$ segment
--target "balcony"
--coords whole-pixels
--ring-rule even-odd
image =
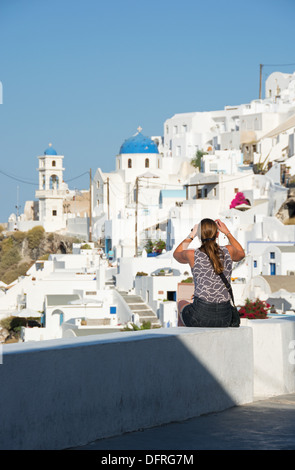
[[[35,191],[35,196],[37,199],[52,198],[61,198],[61,197],[65,198],[67,195],[66,190],[60,189],[39,189]]]

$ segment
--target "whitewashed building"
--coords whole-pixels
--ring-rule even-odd
[[[285,140],[290,139],[288,156],[294,155],[294,137],[283,138],[281,134],[290,129],[289,133],[293,135],[294,125],[292,118],[295,113],[295,74],[283,74],[279,72],[275,72],[267,78],[265,85],[265,99],[256,99],[249,103],[232,106],[226,106],[223,110],[217,111],[196,112],[176,114],[164,122],[164,155],[170,156],[176,159],[180,157],[190,160],[195,157],[197,151],[199,150],[213,154],[217,151],[241,150],[244,162],[255,163],[262,163],[266,158],[269,163],[279,156],[286,148]],[[274,142],[264,144],[265,137],[282,139],[282,144],[279,150],[272,155],[268,154]]]
[[[98,239],[103,238],[106,244],[105,248],[107,252],[115,250],[115,257],[135,255],[136,251],[136,245],[142,247],[145,237],[151,237],[158,238],[160,227],[167,222],[167,215],[169,208],[184,200],[186,196],[183,188],[183,184],[189,174],[194,171],[192,166],[184,159],[178,159],[175,163],[172,158],[165,156],[162,150],[160,138],[156,137],[151,138],[144,136],[139,128],[137,133],[125,141],[121,146],[115,162],[115,170],[109,173],[105,173],[98,167],[93,179],[93,238]]]

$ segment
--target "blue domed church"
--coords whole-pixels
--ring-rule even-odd
[[[154,230],[163,219],[165,225],[167,220],[167,213],[161,213],[161,194],[163,189],[167,189],[166,194],[179,187],[181,178],[178,171],[174,171],[172,157],[163,157],[162,137],[146,137],[139,126],[136,134],[128,138],[122,143],[116,156],[116,170],[105,174],[98,168],[94,176],[92,196],[93,218],[93,234],[96,239],[104,238],[106,251],[116,250],[115,256],[134,256],[135,237],[134,226],[136,216],[138,221],[139,244],[143,245],[143,240],[150,228]],[[185,194],[177,195],[177,200],[185,200]],[[175,203],[171,197],[171,205]]]
[[[124,171],[125,175],[125,181],[130,181],[146,172],[161,170],[162,165],[161,164],[162,155],[160,153],[156,142],[150,138],[145,136],[141,132],[140,126],[136,134],[126,140],[121,146],[118,154],[116,158],[116,171]]]

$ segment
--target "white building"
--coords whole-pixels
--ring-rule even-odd
[[[39,200],[39,223],[44,227],[45,231],[50,232],[66,228],[66,221],[63,206],[63,201],[66,197],[67,185],[64,184],[63,179],[63,160],[64,156],[60,155],[52,148],[51,144],[49,144],[49,148],[45,150],[44,155],[38,157],[39,161],[39,188],[36,192],[36,196]]]
[[[118,292],[109,285],[115,270],[109,267],[107,260],[103,259],[96,249],[90,250],[80,250],[80,254],[50,255],[49,260],[45,261],[38,261],[30,268],[26,274],[10,285],[6,293],[0,296],[0,317],[4,318],[11,315],[18,316],[24,308],[31,312],[39,312],[43,327],[29,328],[23,328],[22,337],[24,341],[41,340],[111,332],[122,330],[130,321],[134,321],[132,313]]]
[[[193,169],[185,159],[178,158],[176,162],[160,152],[161,148],[160,138],[155,137],[152,139],[143,135],[140,127],[137,133],[122,144],[119,153],[116,157],[116,169],[109,173],[103,173],[100,168],[96,171],[93,181],[93,237],[97,239],[104,238],[106,242],[106,253],[114,249],[117,256],[133,256],[136,252],[136,238],[138,247],[142,244],[149,231],[149,236],[156,236],[157,227],[167,221],[167,211],[178,202],[185,200],[185,194],[183,190],[183,183]]]
[[[241,150],[244,162],[261,163],[267,156],[269,162],[273,161],[278,154],[268,156],[269,147],[261,145],[261,140],[280,126],[295,127],[294,122],[288,121],[295,113],[295,73],[291,75],[275,72],[268,77],[265,86],[265,99],[254,100],[249,103],[235,106],[226,106],[224,110],[175,114],[172,118],[167,119],[164,124],[164,155],[176,158],[182,157],[189,161],[195,157],[197,150],[212,153],[219,151]],[[293,150],[294,155],[294,140],[292,140]],[[280,151],[284,150],[283,146]]]

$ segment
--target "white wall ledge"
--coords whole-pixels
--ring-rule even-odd
[[[253,398],[253,332],[251,327],[244,326],[240,328],[213,329],[189,328],[175,328],[116,333],[86,337],[17,344],[3,345],[3,363],[0,367],[0,413],[1,417],[0,438],[0,449],[61,449],[85,444],[97,439],[186,419],[206,413],[220,411],[233,406],[251,402]]]

